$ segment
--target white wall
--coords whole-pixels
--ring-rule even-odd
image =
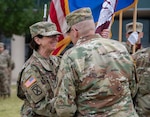
[[[18,75],[21,70],[25,60],[25,37],[23,36],[15,35],[14,33],[13,38],[11,41],[11,57],[15,64],[15,67],[13,71],[12,72],[12,84],[16,84],[16,83],[18,76]]]

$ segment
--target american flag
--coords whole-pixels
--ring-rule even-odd
[[[49,13],[48,21],[50,21],[56,24],[57,28],[58,31],[63,33],[63,31],[64,33],[67,27],[67,24],[65,18],[66,14],[65,7],[65,1],[63,0],[52,0],[50,4],[50,8]],[[59,38],[59,39],[56,50],[55,49],[52,53],[52,55],[59,55],[65,48],[70,42],[71,41],[70,38],[65,36],[66,35],[61,35]]]
[[[25,83],[25,85],[27,88],[31,86],[36,80],[34,77],[30,77]]]

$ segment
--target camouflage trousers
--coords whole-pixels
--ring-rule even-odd
[[[5,98],[5,96],[10,96],[11,91],[10,90],[10,84],[11,82],[8,74],[3,72],[0,72],[0,96]]]

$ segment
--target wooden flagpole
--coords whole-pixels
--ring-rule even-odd
[[[133,31],[136,31],[136,27],[137,17],[137,2],[134,7],[133,18]],[[136,49],[136,45],[134,45],[132,51],[134,55]]]
[[[119,15],[119,41],[122,42],[122,20],[123,12],[121,11]]]

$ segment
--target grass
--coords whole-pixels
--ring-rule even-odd
[[[20,117],[20,109],[23,103],[23,101],[18,98],[17,99],[16,92],[16,87],[14,84],[11,88],[11,93],[12,91],[11,96],[10,98],[5,98],[7,99],[0,98],[0,117]]]

